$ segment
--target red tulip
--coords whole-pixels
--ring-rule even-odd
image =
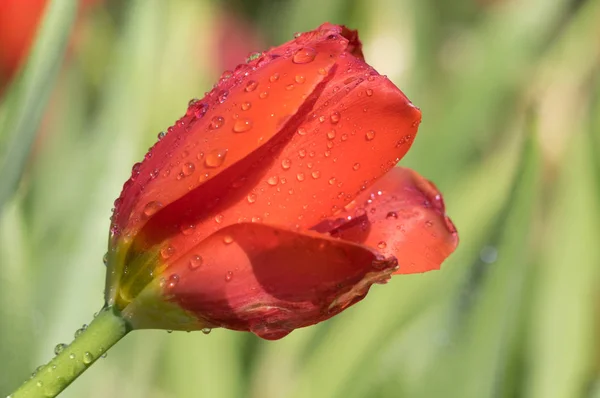
[[[106,301],[120,310],[135,328],[160,328],[182,330],[218,327],[250,331],[266,339],[279,339],[295,329],[324,321],[363,298],[373,283],[385,283],[393,273],[423,272],[436,269],[457,246],[458,238],[453,224],[445,214],[443,201],[435,186],[411,170],[394,167],[412,145],[422,114],[393,83],[365,63],[356,31],[326,23],[313,32],[307,32],[224,75],[204,99],[191,101],[187,112],[147,154],[143,162],[136,164],[115,205],[110,234]]]

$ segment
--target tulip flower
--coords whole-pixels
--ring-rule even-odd
[[[105,350],[131,329],[209,330],[216,327],[252,332],[265,339],[280,339],[295,329],[323,322],[364,298],[372,284],[385,283],[395,274],[419,273],[437,269],[458,243],[457,231],[446,214],[442,198],[435,186],[414,171],[395,166],[413,144],[421,118],[421,113],[388,78],[379,74],[365,62],[356,30],[325,23],[316,30],[295,36],[293,41],[272,49],[223,74],[213,90],[201,100],[192,100],[186,112],[134,167],[114,207],[107,255],[106,308],[81,336],[95,336]],[[85,351],[77,340],[65,350],[77,357],[88,354],[93,362],[98,351]]]

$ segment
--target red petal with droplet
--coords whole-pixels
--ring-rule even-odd
[[[193,197],[198,218],[209,212],[211,201],[220,196],[236,177],[230,172],[223,176],[223,172],[270,142],[277,135],[293,129],[310,109],[317,97],[314,92],[326,77],[337,58],[347,48],[348,40],[334,40],[324,41],[314,37],[289,42],[238,68],[229,75],[223,76],[216,87],[202,100],[191,103],[188,111],[148,153],[142,163],[134,166],[131,179],[125,183],[121,197],[115,202],[115,213],[112,231],[115,236],[126,234],[134,235],[154,213],[149,215],[145,208],[150,203],[158,203],[164,208],[210,181],[219,179],[218,183],[213,184],[209,195],[203,192]],[[299,74],[305,78],[304,83],[293,91],[286,88],[285,79],[292,79]],[[280,76],[281,81],[275,80],[273,76]]]
[[[279,339],[295,329],[318,323],[331,317],[364,298],[373,283],[385,283],[396,268],[395,259],[381,260],[373,251],[359,245],[334,239],[312,232],[303,234],[261,224],[241,223],[222,229],[203,241],[169,268],[166,272],[178,275],[178,283],[164,288],[164,294],[183,308],[218,326],[239,330],[248,330],[266,339]]]
[[[436,187],[413,170],[398,167],[390,171],[336,216],[320,223],[314,229],[321,232],[329,232],[334,237],[366,245],[376,250],[384,256],[394,256],[398,259],[399,267],[398,274],[419,273],[439,269],[441,264],[455,249],[458,243],[458,236],[455,226],[446,214],[443,199]]]
[[[142,232],[142,240],[148,246],[169,240],[178,252],[184,253],[202,239],[220,228],[234,223],[256,221],[298,229],[307,229],[323,218],[331,216],[396,164],[409,149],[415,137],[421,117],[420,112],[393,83],[350,53],[343,53],[337,60],[326,79],[311,96],[303,109],[304,113],[297,113],[293,123],[288,123],[275,140],[220,173],[218,177],[187,194],[154,217]],[[298,77],[303,75],[288,71],[287,75],[280,74],[270,87],[285,87],[286,92],[300,91],[306,82]],[[349,40],[330,32],[324,36],[325,43],[345,43]],[[177,226],[191,226],[195,227],[190,235],[180,234]],[[359,44],[355,44],[355,52],[360,50]],[[302,35],[298,40],[309,40]]]

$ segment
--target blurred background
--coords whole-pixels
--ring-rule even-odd
[[[216,329],[208,336],[198,333],[135,332],[125,338],[68,389],[63,397],[216,397],[220,398],[381,397],[600,397],[600,0],[307,0],[251,1],[185,0],[0,0],[0,359],[0,395],[9,393],[52,355],[55,344],[71,342],[75,331],[103,305],[104,266],[110,211],[133,164],[168,126],[184,113],[189,100],[209,90],[223,71],[243,62],[248,54],[290,40],[295,32],[312,30],[326,20],[359,29],[367,61],[392,79],[423,112],[423,121],[414,147],[401,164],[412,167],[439,185],[462,242],[440,272],[396,277],[387,285],[374,287],[364,301],[324,324],[297,331],[280,341],[265,342],[250,334]]]

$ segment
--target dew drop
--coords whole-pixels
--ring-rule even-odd
[[[224,123],[224,118],[220,116],[216,116],[212,118],[210,124],[209,123],[209,128],[214,130],[215,129],[219,129]]]
[[[61,353],[67,348],[67,344],[61,343],[60,343],[56,345],[54,349],[54,353],[55,355],[59,355]]]
[[[314,179],[318,179],[320,176],[320,172],[318,171],[313,171],[311,174],[311,175]]]
[[[223,239],[223,241],[226,245],[231,244],[234,240],[232,236],[230,235],[225,235]]]
[[[371,130],[369,130],[365,135],[366,140],[369,141],[373,140],[375,137],[375,131]]]
[[[243,111],[246,111],[250,109],[251,107],[251,103],[249,102],[243,102],[240,107]]]
[[[229,96],[229,91],[225,90],[221,90],[217,96],[217,99],[219,102],[221,104],[226,101],[227,101],[227,97]]]
[[[103,259],[103,264],[106,266],[108,263],[108,252],[104,254]]]
[[[366,95],[368,96],[372,96],[373,94],[373,90],[371,89],[367,89],[366,91]]]
[[[225,159],[227,153],[227,149],[215,149],[206,155],[205,162],[206,167],[212,168],[216,168],[222,165]]]
[[[304,64],[312,62],[315,59],[316,55],[316,51],[313,49],[308,47],[304,47],[304,48],[299,49],[294,55],[292,59],[293,62],[297,64]]]
[[[397,213],[392,211],[390,212],[388,212],[386,216],[386,219],[397,219],[398,217]]]
[[[337,124],[340,120],[340,113],[336,111],[334,111],[330,116],[330,120],[332,124]]]
[[[211,328],[204,328],[200,330],[202,331],[202,333],[206,335],[210,334],[212,330]]]
[[[239,119],[237,120],[236,120],[233,127],[233,131],[239,133],[246,132],[252,129],[252,121],[248,119]]]
[[[348,135],[344,133],[345,134],[342,134],[340,138],[341,138],[341,141],[346,141],[348,139]]]
[[[195,168],[195,167],[194,163],[188,162],[189,163],[185,163],[182,167],[182,172],[185,176],[189,176],[190,175],[194,172]]]
[[[92,354],[90,352],[86,351],[83,355],[83,363],[87,365],[91,364],[92,363],[94,359]]]
[[[169,245],[167,246],[162,248],[160,252],[161,256],[163,259],[167,259],[172,256],[175,252],[175,248],[173,246]]]
[[[247,92],[251,92],[255,90],[257,88],[258,84],[256,81],[251,80],[246,84],[245,91]]]
[[[260,93],[259,96],[260,99],[264,99],[268,97],[268,92],[266,91],[264,91]]]
[[[256,194],[254,193],[250,193],[247,195],[247,199],[248,203],[252,204],[253,203],[256,201]]]
[[[380,241],[377,245],[378,248],[381,249],[385,249],[387,247],[387,243],[384,241]]]
[[[281,163],[282,168],[286,170],[290,168],[291,166],[291,160],[286,158],[287,159],[283,159]]]
[[[302,173],[298,173],[297,176],[297,180],[299,181],[303,181],[305,180],[305,176],[304,173],[300,172]]]
[[[159,211],[162,206],[162,203],[157,201],[151,201],[146,204],[143,210],[144,216],[149,217],[153,215],[157,212]]]
[[[278,176],[272,176],[267,179],[267,181],[268,185],[273,186],[277,185],[279,181],[279,180]]]
[[[178,283],[180,278],[179,275],[175,274],[172,274],[169,278],[167,282],[167,288],[172,289],[177,286]]]
[[[225,278],[226,283],[227,282],[230,282],[232,280],[233,276],[233,272],[231,271],[227,271]]]
[[[185,223],[187,224],[183,224],[180,226],[180,230],[183,235],[187,236],[191,235],[194,231],[195,229],[195,225],[193,224],[189,224]]]
[[[199,255],[193,255],[190,259],[189,263],[189,267],[191,270],[195,270],[199,268],[202,264],[203,262],[203,258]]]
[[[330,185],[334,185],[336,181],[336,179],[337,178],[333,177],[331,178],[330,178],[328,182],[329,182]]]
[[[329,140],[333,140],[335,138],[336,134],[336,130],[332,130],[327,133],[327,137]]]
[[[215,217],[215,222],[220,224],[223,220],[224,219],[224,215],[222,214],[217,214]]]
[[[301,84],[303,84],[305,82],[306,78],[302,75],[296,75],[295,78],[296,83]]]
[[[325,116],[321,115],[319,118],[319,122],[322,123],[324,123],[326,119]]]
[[[271,82],[275,82],[279,79],[280,75],[279,73],[275,72],[274,74],[269,77],[269,81]]]
[[[166,133],[163,131],[162,131],[158,133],[157,138],[159,141],[163,139],[165,137]]]
[[[295,88],[294,84],[290,84],[286,86],[286,90],[289,91],[293,90]]]
[[[298,152],[298,154],[300,158],[304,158],[306,155],[306,150],[302,149],[301,148]]]
[[[359,169],[360,168],[360,164],[359,163],[355,163],[353,166],[353,170],[355,170],[355,171]]]
[[[302,136],[306,135],[307,134],[307,130],[306,129],[301,127],[302,128],[298,128],[297,133]]]

